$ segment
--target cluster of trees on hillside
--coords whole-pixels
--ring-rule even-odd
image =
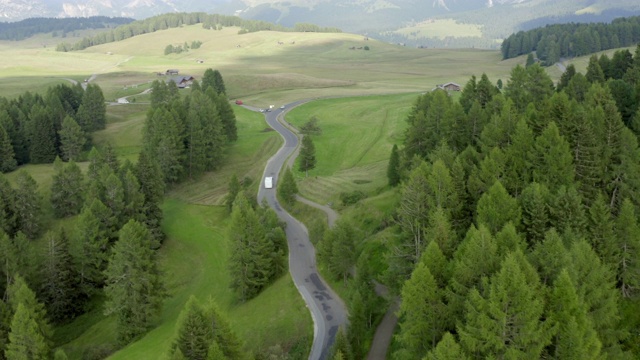
[[[92,299],[106,297],[105,314],[115,314],[118,345],[126,344],[145,332],[158,314],[164,294],[161,275],[155,261],[155,252],[164,238],[159,224],[163,216],[159,208],[164,192],[161,169],[155,160],[142,152],[136,165],[126,162],[121,164],[110,147],[101,152],[93,148],[89,155],[90,163],[85,175],[74,161],[64,163],[57,157],[48,198],[43,198],[34,179],[24,169],[18,174],[15,189],[0,175],[0,291],[3,295],[0,301],[0,351],[7,359],[30,358],[50,358],[52,343],[51,324],[60,325],[91,308]],[[68,218],[64,225],[53,227],[48,222],[48,207],[55,218]]]
[[[87,37],[74,44],[64,43],[58,44],[56,50],[65,52],[69,51],[82,50],[92,46],[123,40],[135,36],[171,28],[175,28],[186,25],[202,24],[203,28],[217,30],[227,27],[235,26],[241,28],[240,33],[254,32],[266,30],[277,31],[299,31],[289,28],[264,21],[254,20],[247,20],[234,16],[230,16],[215,14],[209,14],[202,12],[196,12],[194,13],[172,13],[160,15],[119,26],[114,29],[100,33],[92,37]],[[329,28],[311,27],[307,25],[301,25],[304,31],[327,32],[340,32],[340,29]]]
[[[143,147],[147,153],[159,162],[166,184],[176,183],[186,178],[194,178],[205,172],[216,168],[223,162],[226,145],[238,139],[235,115],[226,97],[223,79],[218,70],[206,69],[201,84],[196,81],[192,84],[190,93],[182,97],[175,82],[154,81],[152,85],[151,102],[143,131]]]
[[[52,163],[57,155],[66,160],[79,160],[83,150],[91,147],[91,133],[97,130],[104,129],[106,125],[106,107],[103,93],[98,85],[88,84],[85,90],[78,84],[75,85],[59,85],[49,88],[44,96],[27,92],[15,99],[0,98],[0,172],[13,171],[17,166],[30,163]]]
[[[623,119],[616,100],[617,80],[638,90],[640,83],[634,75],[618,80],[567,72],[557,87],[537,63],[527,68],[516,66],[502,92],[485,75],[468,81],[458,102],[440,90],[420,96],[408,118],[405,142],[389,166],[390,182],[400,183],[401,199],[395,213],[398,236],[391,248],[386,279],[401,295],[399,345],[393,356],[398,359],[555,358],[595,359],[599,358],[632,359],[640,355],[637,339],[640,322],[640,225],[637,218],[640,207],[640,151],[638,135]],[[640,71],[640,46],[629,68],[626,73]],[[640,102],[637,93],[630,101],[636,110]],[[637,109],[631,122],[640,120]]]
[[[174,45],[170,44],[166,46],[164,51],[164,55],[168,55],[172,53],[174,53],[178,54],[184,52],[188,52],[190,48],[191,49],[197,49],[201,47],[202,43],[201,41],[192,41],[191,46],[185,41],[185,43],[181,45]]]
[[[555,63],[562,57],[572,57],[585,55],[609,49],[631,46],[640,42],[640,17],[617,18],[610,23],[576,23],[549,25],[545,27],[527,31],[523,31],[513,34],[503,41],[501,48],[503,58],[508,59],[535,51],[538,57],[544,65],[551,65]]]
[[[53,33],[54,36],[66,37],[66,33],[72,32],[77,30],[92,29],[114,28],[120,25],[129,24],[135,20],[130,18],[116,17],[94,16],[92,17],[80,18],[76,17],[68,18],[31,18],[9,23],[0,22],[0,39],[18,41],[28,38],[39,33]]]

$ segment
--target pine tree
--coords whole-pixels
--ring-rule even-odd
[[[355,243],[356,234],[352,224],[346,220],[340,218],[334,227],[325,232],[324,237],[319,247],[319,258],[326,263],[329,271],[337,278],[342,278],[345,282],[356,260]]]
[[[71,216],[78,214],[82,207],[84,201],[83,197],[84,181],[84,177],[80,168],[75,162],[71,161],[67,165],[63,165],[57,157],[54,167],[55,173],[52,178],[50,202],[54,210],[54,214],[59,218]]]
[[[287,167],[284,172],[282,180],[278,185],[278,193],[279,197],[283,200],[285,204],[289,205],[293,205],[296,199],[295,197],[298,192],[298,190],[295,179],[291,170]]]
[[[549,285],[558,277],[560,273],[571,261],[569,251],[565,246],[561,237],[556,230],[552,228],[547,232],[541,242],[534,244],[532,250],[528,255],[530,262],[537,270],[543,284]]]
[[[101,289],[105,279],[104,272],[106,268],[108,258],[107,253],[109,240],[107,228],[94,213],[94,209],[103,208],[106,212],[106,208],[97,198],[92,206],[88,206],[84,208],[78,218],[72,240],[72,249],[76,263],[81,290],[85,295],[89,296]]]
[[[11,323],[11,331],[9,334],[9,343],[4,354],[7,360],[20,360],[24,359],[45,360],[50,358],[50,348],[45,337],[40,332],[37,323],[28,309],[24,304],[19,303],[16,310]]]
[[[12,143],[7,132],[0,123],[0,172],[4,173],[12,171],[17,167],[17,163]]]
[[[539,284],[537,278],[528,279],[523,268],[526,264],[520,264],[515,254],[509,254],[503,262],[500,271],[491,277],[487,295],[483,296],[477,289],[471,290],[466,305],[466,321],[458,327],[461,342],[467,351],[482,357],[509,358],[525,358],[536,359],[540,357],[545,346],[549,344],[552,333],[549,325],[543,321],[544,304],[538,293]]]
[[[562,185],[569,186],[573,184],[575,175],[573,161],[568,142],[560,134],[557,125],[552,121],[537,139],[536,137],[535,148],[533,177],[535,181],[545,184],[552,192],[556,191]]]
[[[218,70],[214,70],[213,73],[214,84],[213,85],[216,91],[219,95],[226,95],[226,88],[221,74]]]
[[[545,185],[534,182],[529,184],[523,191],[519,200],[522,210],[522,223],[524,227],[528,243],[533,244],[540,242],[544,239],[546,231],[550,224],[549,203],[551,199],[550,193]]]
[[[586,234],[586,228],[587,220],[582,197],[575,187],[566,188],[562,186],[555,195],[552,202],[550,211],[551,215],[551,225],[563,233],[571,233],[578,236]]]
[[[165,236],[161,228],[161,224],[163,217],[163,213],[160,206],[164,197],[165,186],[163,174],[159,164],[156,159],[150,157],[146,151],[142,151],[134,168],[135,176],[140,184],[140,191],[144,197],[142,211],[145,224],[149,230],[155,243],[161,244]]]
[[[333,355],[331,358],[341,358],[345,360],[351,360],[353,359],[351,347],[345,335],[344,328],[340,327],[335,337],[335,340],[332,346],[331,351]]]
[[[554,284],[549,306],[550,313],[549,317],[557,331],[552,341],[553,345],[553,350],[551,354],[554,359],[573,359],[577,360],[588,359],[600,359],[600,352],[601,344],[589,318],[587,315],[585,307],[578,295],[567,270],[565,269],[560,274]]]
[[[602,262],[613,268],[617,267],[618,250],[615,239],[614,224],[610,209],[603,196],[600,192],[589,209],[588,224],[587,228],[589,234],[588,238],[591,242],[591,246],[599,256]]]
[[[225,203],[228,211],[231,213],[233,208],[233,204],[238,194],[241,190],[241,186],[235,173],[234,173],[231,178],[229,182],[227,195],[225,197]]]
[[[237,133],[236,118],[235,114],[231,106],[226,98],[225,94],[218,95],[214,93],[213,101],[214,99],[216,106],[218,110],[222,126],[224,136],[228,142],[232,142],[236,141],[238,137]]]
[[[31,128],[32,130],[30,138],[30,150],[29,157],[31,163],[49,163],[53,162],[57,154],[56,145],[56,140],[57,136],[54,125],[53,120],[51,115],[47,113],[46,109],[40,106],[37,106],[31,110],[30,117]]]
[[[16,181],[17,185],[15,192],[15,211],[17,228],[25,234],[28,238],[33,239],[40,233],[42,220],[41,208],[42,204],[42,200],[37,189],[38,186],[36,182],[25,170],[21,170],[18,174]]]
[[[314,144],[310,136],[303,136],[299,156],[299,170],[305,172],[306,176],[308,176],[308,171],[314,169],[316,165],[315,148]]]
[[[70,251],[70,247],[68,238],[63,228],[55,233],[50,232],[44,237],[47,241],[47,247],[40,278],[42,282],[41,288],[39,293],[47,308],[47,312],[53,322],[59,323],[65,320],[69,319],[82,312],[82,304],[79,287],[78,275],[76,271]]]
[[[527,68],[535,64],[534,57],[533,58],[533,53],[529,53],[527,57],[525,67]]]
[[[209,348],[214,340],[214,329],[207,318],[204,310],[195,297],[192,294],[181,312],[176,327],[177,329],[175,339],[172,345],[172,353],[179,351],[186,359],[207,359]]]
[[[450,258],[453,254],[454,251],[457,246],[457,237],[451,226],[449,219],[445,212],[440,206],[430,212],[427,226],[424,232],[425,242],[428,244],[435,242],[446,258]]]
[[[446,332],[436,347],[430,351],[427,355],[423,360],[468,360],[469,358],[464,352],[460,345],[456,341],[454,337],[450,332]]]
[[[526,250],[527,246],[522,236],[517,231],[513,223],[509,222],[496,234],[495,239],[496,241],[498,254],[500,258],[504,258],[508,253],[513,252],[519,250],[524,252]]]
[[[387,169],[387,177],[389,185],[393,187],[397,186],[400,182],[401,178],[400,177],[400,159],[399,152],[398,148],[396,144],[394,144],[389,161]]]
[[[107,285],[104,289],[107,299],[105,306],[105,315],[115,314],[117,337],[119,343],[126,344],[147,331],[155,317],[159,314],[165,293],[153,251],[149,247],[150,235],[147,229],[141,224],[131,219],[119,232],[119,239],[114,245],[111,259],[105,272]]]
[[[52,330],[48,320],[46,311],[44,305],[38,301],[34,292],[29,287],[25,281],[21,276],[17,275],[14,279],[13,283],[8,287],[7,292],[8,302],[14,314],[14,319],[19,307],[23,307],[27,315],[22,315],[23,319],[28,317],[36,326],[30,325],[30,333],[37,333],[43,339],[47,347],[51,345],[50,341],[52,334]],[[21,326],[25,326],[23,321]],[[11,343],[11,335],[10,340]]]
[[[597,54],[590,57],[588,65],[587,64],[586,79],[591,83],[605,83],[605,75],[598,61]]]
[[[88,84],[82,98],[82,107],[88,118],[89,122],[86,124],[86,128],[83,127],[83,130],[88,133],[98,130],[104,129],[106,126],[106,105],[104,96],[100,87],[94,84]]]
[[[630,298],[635,296],[640,289],[640,259],[637,257],[640,252],[640,228],[638,225],[633,203],[626,198],[622,204],[620,211],[615,224],[617,245],[618,265],[617,271],[618,275],[618,280],[623,297]]]
[[[511,221],[516,226],[520,223],[521,215],[521,210],[516,200],[509,195],[498,180],[491,187],[480,199],[477,206],[476,221],[478,225],[482,224],[486,225],[493,235],[496,233],[506,224]]]
[[[60,139],[62,156],[64,160],[79,160],[83,149],[87,141],[87,136],[75,120],[72,117],[68,116],[63,119],[61,130],[58,132]]]
[[[532,174],[532,154],[534,135],[524,119],[521,119],[516,123],[513,135],[511,137],[511,143],[505,151],[505,159],[506,157],[504,183],[508,191],[515,196],[519,196],[525,187],[531,182]]]
[[[164,176],[165,183],[169,184],[177,182],[181,177],[184,170],[185,146],[183,136],[183,127],[178,116],[175,112],[169,112],[163,106],[150,111],[145,122],[145,127],[143,130],[143,147],[149,156],[157,160]]]

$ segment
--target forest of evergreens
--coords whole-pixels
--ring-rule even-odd
[[[586,76],[573,69],[564,74],[557,88],[541,66],[515,67],[502,92],[485,75],[468,81],[458,102],[440,90],[419,97],[409,117],[404,146],[394,150],[389,170],[390,184],[400,183],[401,199],[394,216],[399,237],[391,247],[385,279],[402,297],[395,359],[479,359],[490,358],[531,359],[634,359],[640,356],[638,333],[640,326],[640,227],[638,220],[640,201],[640,151],[638,137],[640,73],[640,45],[622,76],[603,75],[596,58]],[[619,81],[630,89],[625,103],[630,115],[625,116],[619,109]]]
[[[116,17],[95,16],[79,18],[77,17],[67,18],[31,18],[11,23],[0,22],[0,39],[17,41],[25,39],[40,33],[52,33],[54,37],[58,36],[65,39],[67,33],[78,30],[93,29],[115,28],[120,25],[128,24],[134,21],[134,19],[128,18]]]
[[[256,20],[247,20],[234,16],[214,14],[209,14],[202,12],[195,13],[173,13],[160,15],[119,26],[114,29],[100,33],[92,37],[86,37],[74,44],[64,43],[58,44],[56,51],[72,51],[85,49],[91,46],[103,44],[126,39],[134,36],[166,29],[179,27],[185,25],[202,24],[203,28],[216,30],[225,27],[237,26],[241,28],[240,33],[254,32],[264,30],[288,32],[286,31],[335,32],[340,32],[340,29],[320,27],[312,24],[298,24],[293,28],[289,28],[269,22]]]
[[[544,65],[552,65],[564,57],[574,57],[586,55],[604,50],[632,46],[640,42],[640,17],[615,18],[611,23],[579,23],[557,24],[520,32],[513,34],[504,40],[501,46],[503,58],[507,59],[534,52]]]
[[[44,97],[27,93],[15,100],[3,101],[0,126],[2,157],[3,171],[12,171],[18,164],[55,162],[49,198],[43,198],[36,182],[26,171],[20,169],[13,186],[0,174],[0,337],[0,359],[51,358],[53,345],[52,328],[65,323],[96,306],[95,300],[104,298],[104,313],[116,317],[117,344],[104,351],[109,353],[141,336],[151,327],[159,312],[166,294],[161,273],[156,263],[156,252],[165,237],[160,227],[163,216],[160,208],[166,187],[188,178],[194,178],[218,166],[223,159],[226,146],[237,139],[235,116],[226,98],[223,78],[217,70],[207,69],[201,84],[194,83],[189,94],[180,94],[175,83],[154,82],[150,109],[144,127],[143,148],[136,163],[121,162],[109,145],[99,151],[93,147],[88,153],[89,166],[84,174],[75,161],[85,156],[91,131],[105,127],[105,102],[99,87],[90,83],[85,91],[79,86],[55,86]],[[220,323],[220,332],[208,334],[219,340],[218,351],[231,354],[233,341],[223,320],[208,304],[203,310],[211,320]],[[191,302],[186,312],[192,311],[196,305]],[[61,223],[54,219],[67,219]]]

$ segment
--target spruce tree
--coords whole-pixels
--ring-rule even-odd
[[[355,230],[352,224],[346,220],[340,218],[334,227],[325,232],[322,246],[323,250],[323,256],[321,256],[327,263],[329,271],[337,278],[342,278],[345,282],[356,260],[356,252],[355,245],[356,235]]]
[[[27,317],[36,324],[32,325],[28,326],[31,330],[28,332],[38,334],[44,341],[47,347],[51,345],[52,328],[51,328],[44,305],[38,301],[35,294],[21,276],[16,275],[12,284],[8,287],[7,291],[8,303],[13,311],[14,315],[18,312],[18,308],[22,306],[27,314],[21,316]]]
[[[387,177],[389,185],[393,187],[397,186],[400,182],[401,178],[400,177],[400,159],[399,152],[398,148],[396,144],[394,144],[389,161],[387,169]]]
[[[534,244],[542,241],[548,228],[550,223],[549,202],[551,199],[550,193],[545,185],[534,182],[532,182],[523,191],[519,200],[522,210],[522,219],[527,239],[530,244]]]
[[[100,87],[94,84],[88,84],[82,98],[82,104],[81,106],[86,114],[88,122],[83,130],[88,133],[106,128],[106,105],[104,96]]]
[[[25,170],[21,170],[18,174],[16,181],[17,185],[15,192],[15,211],[17,228],[25,234],[28,238],[33,239],[40,233],[42,225],[42,200],[38,192],[38,186],[36,182]]]
[[[12,171],[17,167],[17,163],[12,143],[7,132],[0,123],[0,172],[4,173]]]
[[[175,339],[172,345],[172,354],[178,351],[187,359],[207,359],[209,348],[214,340],[214,329],[207,318],[204,310],[195,297],[192,294],[180,314],[176,327],[177,329]]]
[[[294,176],[289,167],[287,167],[284,172],[282,180],[278,185],[278,193],[279,197],[283,200],[285,204],[290,205],[290,206],[294,204],[298,190]]]
[[[445,329],[447,322],[446,306],[443,300],[443,293],[425,263],[419,263],[402,290],[402,302],[400,308],[400,313],[403,320],[400,324],[400,332],[398,339],[402,345],[403,351],[408,358],[422,358],[431,349],[435,347]]]
[[[551,215],[551,225],[563,233],[570,233],[577,236],[586,235],[586,231],[587,220],[584,206],[581,194],[573,186],[568,188],[562,186],[555,195],[552,202],[550,211]]]
[[[456,234],[453,230],[451,224],[447,215],[441,207],[437,207],[430,212],[427,226],[425,229],[424,234],[427,244],[433,242],[437,244],[439,249],[441,250],[445,257],[450,258],[458,244],[458,240]]]
[[[560,273],[571,261],[568,248],[566,248],[562,238],[554,228],[548,230],[541,242],[534,244],[532,250],[528,255],[529,261],[537,270],[543,284],[550,285],[558,277]]]
[[[615,238],[614,224],[610,209],[603,196],[600,192],[589,209],[589,213],[587,226],[588,234],[588,238],[594,251],[598,254],[602,262],[613,268],[617,268],[618,249]]]
[[[47,243],[46,253],[43,259],[44,260],[40,277],[42,284],[39,294],[47,308],[47,312],[53,322],[59,323],[65,320],[69,319],[82,312],[82,303],[81,299],[79,277],[76,271],[74,260],[71,255],[70,249],[69,240],[64,229],[62,228],[54,233],[50,232],[45,236]]]
[[[82,211],[78,218],[72,240],[72,249],[76,263],[81,290],[85,295],[89,296],[101,289],[105,279],[104,272],[106,268],[108,258],[107,253],[109,240],[107,228],[94,213],[94,209],[101,207],[106,210],[103,204],[96,198],[94,206],[86,206]]]
[[[40,106],[37,106],[31,110],[30,117],[31,128],[32,130],[30,138],[30,150],[29,154],[30,162],[35,164],[44,163],[49,163],[53,162],[57,154],[56,144],[57,136],[52,117],[51,115],[47,113],[46,109]]]
[[[622,204],[620,211],[615,224],[617,248],[618,268],[617,267],[618,279],[623,297],[630,298],[634,297],[640,290],[640,259],[637,257],[640,252],[640,230],[633,205],[630,200],[625,199]]]
[[[469,358],[464,352],[462,348],[456,341],[454,337],[450,332],[446,332],[436,347],[430,351],[427,355],[423,360],[468,360]]]
[[[308,176],[308,171],[315,168],[316,165],[315,148],[314,144],[310,136],[303,136],[299,156],[299,170],[305,172],[306,176]]]
[[[60,138],[60,144],[63,160],[72,160],[76,161],[80,160],[81,153],[87,141],[87,136],[78,124],[71,116],[66,116],[63,121],[61,129],[58,133]]]
[[[54,211],[55,216],[61,218],[76,215],[80,212],[84,201],[83,194],[84,184],[84,177],[81,170],[77,164],[72,161],[64,166],[57,157],[54,167],[55,173],[52,178],[50,201]]]
[[[36,321],[28,309],[23,303],[19,303],[16,310],[11,323],[11,331],[9,334],[9,343],[5,351],[5,356],[7,360],[22,360],[24,359],[45,360],[50,358],[50,348],[45,337],[40,332]]]
[[[568,143],[560,133],[556,124],[552,121],[543,132],[536,139],[534,149],[534,164],[533,177],[535,181],[546,185],[550,191],[555,192],[561,185],[568,186],[573,184],[575,176],[573,161]]]
[[[161,243],[164,239],[164,234],[161,228],[161,224],[163,217],[163,213],[160,206],[164,197],[165,185],[161,168],[158,162],[155,158],[150,157],[146,151],[142,151],[140,154],[134,170],[136,177],[140,184],[140,190],[144,197],[142,209],[144,216],[144,221],[153,238],[155,243]]]
[[[488,292],[484,297],[477,289],[471,290],[466,305],[465,322],[458,327],[461,343],[468,352],[483,357],[508,358],[525,358],[536,359],[540,357],[545,346],[549,344],[552,333],[549,325],[543,321],[544,304],[538,292],[539,285],[536,278],[528,279],[523,268],[526,264],[520,264],[518,260],[514,254],[509,254],[503,262],[500,271],[491,277]]]
[[[238,137],[237,133],[236,118],[235,114],[229,102],[224,95],[214,95],[213,98],[217,108],[221,122],[223,131],[222,132],[227,142],[235,142]]]
[[[225,197],[225,203],[228,211],[231,213],[233,208],[233,204],[238,194],[241,190],[241,186],[235,173],[234,173],[231,178],[229,182],[227,195]]]
[[[509,195],[498,180],[491,187],[480,199],[477,205],[476,222],[478,225],[483,224],[494,234],[501,230],[504,225],[511,221],[516,226],[520,223],[521,215],[521,210],[516,200]]]
[[[213,73],[213,77],[214,81],[213,85],[216,91],[219,95],[226,95],[226,88],[221,74],[218,70],[214,70]]]
[[[106,285],[104,289],[107,299],[105,306],[105,315],[116,315],[116,325],[117,339],[120,344],[127,344],[148,330],[154,318],[159,314],[165,293],[154,252],[149,248],[150,235],[145,226],[131,219],[119,232],[119,240],[115,243],[109,264],[105,272],[106,278]]]
[[[605,83],[605,75],[598,61],[597,55],[592,55],[589,60],[587,67],[586,75],[586,79],[591,83]]]
[[[552,341],[552,351],[550,355],[555,359],[573,359],[577,360],[588,359],[601,359],[600,352],[601,344],[590,320],[586,312],[586,308],[579,297],[569,275],[568,271],[565,268],[559,275],[554,284],[550,300],[549,309],[550,314],[548,315],[553,325],[557,330]]]

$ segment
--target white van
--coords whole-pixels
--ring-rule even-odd
[[[265,183],[264,181],[265,187],[266,189],[270,189],[273,188],[273,177],[265,177]]]

